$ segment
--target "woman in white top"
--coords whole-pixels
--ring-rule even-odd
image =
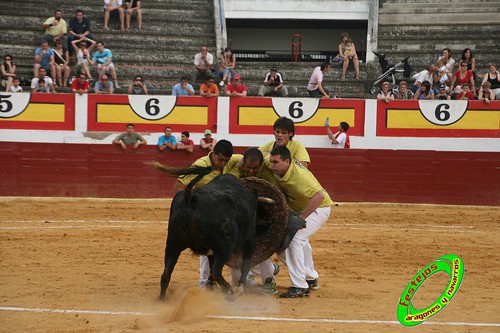
[[[90,68],[90,64],[89,59],[91,59],[91,52],[97,43],[93,40],[85,37],[80,39],[71,41],[72,46],[77,57],[77,66],[76,71],[77,77],[82,70],[91,81],[92,79]],[[88,44],[89,43],[92,45],[88,46]]]
[[[381,87],[381,91],[378,93],[377,98],[379,100],[383,100],[387,103],[389,103],[390,100],[395,100],[393,92],[390,89],[390,83],[386,81],[382,83]]]

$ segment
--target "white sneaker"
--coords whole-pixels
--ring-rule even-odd
[[[224,81],[220,81],[219,85],[222,87],[225,85]]]

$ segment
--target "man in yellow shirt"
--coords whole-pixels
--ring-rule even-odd
[[[58,9],[54,11],[54,16],[47,19],[42,25],[43,29],[45,29],[45,34],[40,37],[41,41],[46,40],[51,44],[55,43],[57,40],[62,39],[64,48],[68,47],[67,46],[67,22],[61,17],[63,16],[62,11]]]
[[[233,147],[230,141],[224,140],[219,140],[215,146],[213,151],[209,152],[206,156],[199,158],[191,166],[207,167],[212,166],[213,170],[196,183],[195,188],[207,184],[217,176],[222,174],[227,164],[230,160],[233,153]],[[197,175],[187,175],[179,177],[174,185],[174,193],[184,190],[187,186]]]
[[[292,159],[290,151],[285,146],[277,146],[271,151],[269,159],[264,161],[265,165],[271,168],[276,178],[278,186],[282,189],[286,197],[288,206],[292,211],[300,212],[300,217],[306,220],[307,226],[297,232],[289,246],[285,251],[285,258],[292,285],[286,293],[280,295],[281,298],[289,298],[304,297],[310,295],[310,289],[318,289],[317,282],[318,274],[315,270],[309,241],[309,237],[319,230],[328,219],[333,203],[328,194],[311,172],[304,167],[300,162]]]
[[[273,126],[274,132],[275,140],[268,143],[259,147],[259,149],[264,153],[270,153],[272,149],[278,146],[284,146],[288,148],[291,154],[292,158],[300,162],[307,168],[311,161],[308,153],[304,146],[300,142],[293,139],[295,132],[295,128],[293,120],[286,117],[281,117],[276,120]]]

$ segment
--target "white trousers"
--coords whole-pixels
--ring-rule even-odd
[[[199,282],[202,282],[207,283],[210,276],[210,264],[207,256],[205,255],[200,255],[200,275]]]
[[[312,248],[309,241],[309,237],[318,231],[328,219],[331,211],[331,207],[325,207],[323,208],[318,208],[305,219],[307,223],[306,228],[300,229],[293,238],[289,246],[284,253],[280,254],[280,258],[284,261],[287,266],[292,286],[300,288],[308,288],[307,280],[317,279],[319,275],[314,268],[314,262],[312,256]]]
[[[252,267],[251,268],[249,273],[247,277],[251,275],[260,275],[262,278],[262,285],[267,278],[271,278],[275,283],[274,270],[274,264],[270,258],[263,262]],[[241,273],[240,269],[235,269],[231,268],[230,271],[231,284],[236,285],[240,279]]]

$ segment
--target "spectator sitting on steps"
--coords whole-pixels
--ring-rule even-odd
[[[67,32],[67,24],[62,17],[63,15],[61,10],[55,10],[54,16],[47,19],[42,25],[43,29],[46,29],[45,34],[40,37],[41,41],[45,40],[50,43],[55,42],[60,39],[63,41],[63,45],[67,45],[67,36],[65,36]]]
[[[235,97],[246,97],[247,95],[247,87],[243,84],[240,82],[241,78],[239,74],[236,74],[233,79],[233,83],[227,86],[226,93],[225,91],[226,96]]]
[[[31,92],[36,92],[40,87],[39,81],[43,80],[44,84],[43,86],[46,92],[49,93],[56,93],[55,87],[53,81],[50,77],[47,76],[47,73],[44,67],[39,68],[39,76],[32,79],[31,84]]]
[[[103,7],[104,15],[104,29],[109,31],[110,30],[109,25],[109,20],[110,16],[119,16],[120,23],[121,27],[121,31],[124,31],[124,13],[122,5],[123,5],[123,1],[121,0],[104,0],[104,9]]]
[[[94,89],[96,94],[113,94],[114,90],[114,88],[113,83],[109,81],[107,75],[102,75],[100,79],[95,85]]]
[[[341,42],[339,45],[338,53],[343,57],[342,72],[341,80],[345,80],[345,75],[350,61],[352,61],[354,65],[355,71],[355,79],[358,80],[359,78],[359,61],[354,44],[348,33],[344,32],[341,36]]]
[[[131,18],[135,10],[137,17],[138,29],[143,30],[142,21],[141,0],[125,0],[126,12],[126,30],[130,32],[130,28]]]
[[[5,91],[9,92],[11,86],[16,75],[15,73],[16,69],[16,65],[13,62],[13,58],[11,55],[7,54],[4,57],[4,61],[0,66],[1,76],[2,82],[2,86],[5,87]]]
[[[263,85],[260,87],[258,95],[259,96],[263,97],[269,94],[273,93],[277,94],[282,97],[288,97],[288,92],[287,88],[284,84],[284,80],[282,74],[278,71],[276,67],[272,67],[265,77]]]
[[[72,41],[77,40],[85,40],[86,37],[91,40],[94,38],[91,32],[91,27],[90,20],[85,16],[83,11],[79,9],[75,10],[75,15],[69,22],[69,32],[68,43],[67,47],[69,51],[70,56],[73,56],[74,52],[74,48],[72,46]]]
[[[183,76],[182,78],[181,76],[180,82],[173,86],[172,93],[173,96],[194,96],[195,92],[193,86],[188,82],[188,78],[187,76]]]
[[[71,70],[69,66],[69,54],[67,49],[63,47],[63,43],[60,39],[55,42],[54,54],[56,74],[55,80],[58,87],[67,87],[69,77]]]
[[[231,49],[232,48],[226,47],[221,57],[221,66],[220,71],[222,74],[222,78],[219,84],[222,87],[229,84],[231,80],[235,73],[234,73],[236,58]]]
[[[92,77],[89,66],[91,65],[92,58],[91,53],[97,42],[89,38],[85,37],[84,38],[72,41],[71,45],[73,49],[76,54],[77,62],[76,72],[77,76],[81,72],[85,73],[88,78],[92,81]],[[88,43],[92,44],[89,47]]]
[[[41,47],[36,49],[34,58],[33,75],[35,77],[39,77],[39,72],[40,68],[44,68],[46,71],[46,73],[51,73],[51,76],[55,78],[56,73],[55,72],[55,63],[54,52],[49,46],[49,42],[45,40],[41,42]]]
[[[200,90],[200,95],[206,97],[210,97],[219,96],[219,91],[218,87],[215,83],[215,81],[214,77],[210,76],[211,77],[208,77],[205,83],[201,85]]]
[[[116,73],[116,69],[112,61],[113,57],[112,53],[109,49],[105,48],[104,42],[97,42],[96,45],[98,50],[93,56],[91,61],[91,65],[97,65],[97,69],[99,73],[99,77],[106,74],[110,74],[114,84],[114,89],[120,89],[118,82]]]
[[[213,55],[208,52],[207,46],[202,46],[200,52],[194,56],[194,68],[192,74],[191,80],[195,85],[201,77],[201,81],[205,81],[210,75],[212,75],[211,71],[213,66]]]
[[[309,96],[317,98],[319,97],[324,98],[330,98],[328,90],[325,90],[322,84],[324,75],[329,71],[331,67],[329,62],[324,62],[321,66],[315,67],[309,81],[307,88]]]

